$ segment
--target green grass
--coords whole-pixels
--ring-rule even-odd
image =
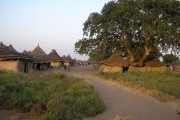
[[[86,117],[94,116],[104,111],[105,107],[101,99],[98,94],[93,87],[89,85],[81,79],[72,77],[68,77],[63,74],[52,72],[47,72],[43,73],[37,72],[31,72],[27,74],[8,72],[4,72],[0,71],[0,110],[16,110],[20,112],[30,113],[43,119],[52,120],[63,120],[82,119]]]
[[[157,97],[162,97],[165,95],[170,96],[175,96],[176,98],[180,98],[180,75],[179,73],[175,73],[170,71],[164,71],[162,72],[135,72],[117,73],[102,73],[103,77],[106,79],[112,79],[118,82],[124,83],[127,85],[129,85],[138,88],[138,87],[146,89],[146,90],[159,91],[159,94],[155,94],[159,96],[154,96]],[[158,98],[163,101],[164,98]],[[165,94],[162,96],[161,93]]]

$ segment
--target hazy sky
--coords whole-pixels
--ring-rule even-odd
[[[83,28],[83,24],[87,19],[90,13],[95,12],[100,12],[105,3],[109,2],[111,0],[0,0],[0,40],[6,45],[12,44],[17,51],[22,52],[24,49],[29,51],[34,49],[39,42],[40,47],[48,54],[54,49],[58,52],[60,56],[70,54],[72,58],[83,59],[87,59],[88,57],[79,55],[74,53],[74,43],[83,37],[82,28]]]

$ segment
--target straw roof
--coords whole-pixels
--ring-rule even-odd
[[[160,61],[160,60],[156,58],[150,61],[145,63],[145,66],[153,67],[157,67],[166,66],[166,64],[161,62]]]
[[[68,58],[70,62],[74,62],[74,61],[69,54],[67,57]]]
[[[49,60],[52,61],[63,61],[60,57],[56,51],[56,50],[53,49],[49,55],[48,53]]]
[[[71,61],[68,59],[69,58],[64,55],[61,57],[64,62],[70,63]]]
[[[17,52],[11,44],[8,46],[7,46],[9,49],[15,52]]]
[[[32,55],[37,58],[40,60],[38,61],[45,62],[49,62],[49,59],[47,55],[41,48],[39,45],[39,43],[36,48],[32,51]]]
[[[122,57],[121,56],[119,53],[116,53],[114,54],[110,57],[107,59],[100,62],[100,64],[103,64],[111,66],[124,67],[128,66],[131,62],[130,61],[125,59]]]
[[[47,54],[40,48],[39,43],[36,48],[32,51],[33,55],[38,56],[46,56]]]
[[[15,50],[11,45],[11,47],[4,45],[1,41],[0,46],[0,60],[8,60],[12,59],[10,60],[15,59],[26,59],[24,55],[23,57],[23,54],[20,53]]]

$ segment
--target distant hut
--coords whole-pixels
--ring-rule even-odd
[[[162,71],[167,68],[167,65],[159,60],[158,58],[155,58],[147,62],[145,62],[143,67],[137,67],[133,65],[131,65],[129,66],[129,70],[127,71],[141,72],[147,72],[158,71]]]
[[[64,55],[61,57],[64,62],[64,67],[65,69],[69,69],[71,64],[71,61],[67,58],[69,57],[67,57]]]
[[[173,61],[172,64],[172,71],[179,72],[180,72],[180,60],[178,61]]]
[[[36,66],[36,70],[47,70],[50,66],[50,61],[46,53],[40,48],[39,43],[36,48],[32,51],[32,55],[38,59],[37,65]]]
[[[144,65],[145,71],[161,71],[166,69],[167,67],[167,65],[159,60],[160,59],[155,58],[155,59],[149,61],[145,63],[145,67]]]
[[[29,69],[31,69],[31,66],[27,65],[29,64],[29,61],[31,61],[31,58],[27,57],[20,53],[15,50],[12,45],[8,46],[4,45],[1,41],[0,46],[0,70],[7,70],[17,72],[28,72]]]
[[[50,62],[50,66],[53,68],[57,68],[60,69],[58,68],[63,67],[63,63],[64,64],[62,59],[58,54],[56,51],[56,50],[53,49],[49,55],[48,55]]]
[[[114,54],[110,57],[107,59],[100,62],[100,71],[105,72],[123,72],[127,70],[130,63],[130,61],[123,58],[121,56],[119,53],[116,53]]]
[[[75,62],[71,57],[69,54],[67,57],[68,58],[70,62],[70,66],[75,66]]]

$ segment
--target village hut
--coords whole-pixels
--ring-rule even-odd
[[[127,70],[130,63],[130,61],[123,58],[119,53],[116,53],[114,54],[107,59],[104,60],[99,63],[100,65],[100,71],[105,72],[123,72]]]
[[[36,48],[32,51],[32,55],[38,59],[38,61],[35,69],[38,70],[46,70],[50,68],[50,61],[47,55],[41,48],[39,45],[39,43]]]
[[[67,60],[68,58],[70,62],[70,66],[75,66],[75,62],[69,54],[67,57]]]
[[[70,69],[71,63],[71,61],[67,58],[69,57],[67,57],[64,55],[61,57],[64,62],[64,68],[66,69]]]
[[[48,56],[50,61],[50,66],[53,68],[55,68],[60,69],[58,68],[63,67],[64,62],[63,61],[61,57],[60,57],[56,51],[56,50],[53,49]]]
[[[145,71],[162,71],[166,69],[167,69],[167,65],[159,60],[160,59],[156,58],[151,60],[147,62],[146,62],[144,67]]]
[[[176,61],[174,61],[170,64],[172,64],[172,71],[179,72],[180,72],[180,60]]]
[[[29,64],[29,63],[31,60],[31,58],[29,58],[18,52],[14,49],[12,45],[8,46],[4,45],[1,41],[0,46],[0,70],[5,70],[17,72],[28,72],[28,70],[32,68]]]
[[[127,71],[140,72],[147,72],[158,71],[162,71],[166,69],[167,67],[167,65],[159,60],[158,58],[155,58],[147,62],[145,62],[143,67],[138,67],[132,64],[129,66],[129,70]]]

